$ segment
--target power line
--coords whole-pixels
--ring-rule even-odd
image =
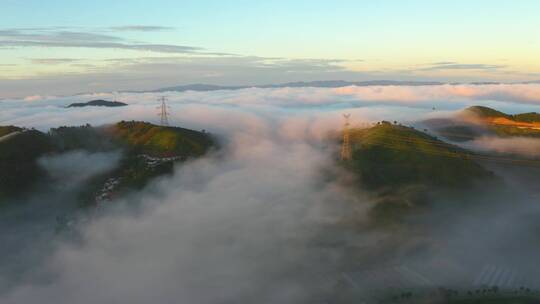
[[[348,161],[352,159],[352,151],[350,143],[350,135],[349,128],[350,124],[349,121],[351,114],[344,114],[343,116],[345,120],[343,131],[343,141],[341,151],[341,159],[344,161]]]
[[[157,114],[160,116],[160,122],[161,126],[169,126],[168,117],[170,115],[169,108],[166,102],[167,102],[167,98],[164,96],[162,96],[157,100],[161,102],[160,106],[158,106],[158,109],[161,111]]]

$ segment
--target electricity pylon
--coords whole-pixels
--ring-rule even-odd
[[[157,108],[161,111],[160,112],[158,115],[160,116],[160,122],[161,126],[169,126],[168,117],[170,115],[169,110],[169,108],[166,102],[168,100],[167,99],[164,95],[157,100],[161,102],[161,105]]]
[[[343,141],[341,149],[341,160],[346,161],[348,161],[352,159],[352,153],[350,141],[350,135],[349,128],[350,124],[349,120],[351,116],[351,114],[345,114],[342,116],[346,119],[345,120],[343,131]]]

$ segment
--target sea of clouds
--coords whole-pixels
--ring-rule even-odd
[[[343,122],[342,113],[352,113],[352,124],[360,126],[382,120],[397,121],[410,126],[429,118],[449,117],[465,107],[479,104],[514,113],[540,111],[540,85],[477,85],[406,87],[395,86],[373,87],[249,89],[225,91],[194,92],[90,94],[60,97],[31,96],[24,99],[0,101],[0,125],[14,125],[42,130],[65,125],[108,124],[123,120],[141,120],[159,123],[157,97],[167,95],[171,125],[209,131],[222,141],[223,150],[177,166],[173,176],[158,179],[141,191],[119,200],[89,218],[75,223],[76,239],[65,239],[53,233],[55,218],[75,201],[74,188],[36,189],[34,195],[0,215],[1,241],[9,246],[0,265],[0,302],[5,303],[276,303],[320,302],[334,281],[345,272],[391,264],[430,265],[457,275],[440,284],[462,278],[459,274],[480,270],[485,262],[502,263],[507,267],[522,268],[535,260],[540,248],[532,241],[537,228],[534,184],[524,177],[536,174],[532,169],[512,169],[512,175],[499,167],[490,168],[504,177],[513,188],[494,194],[480,194],[467,198],[470,207],[465,215],[448,206],[457,206],[456,197],[437,198],[440,208],[419,220],[434,226],[424,237],[437,242],[427,250],[419,250],[425,246],[423,238],[408,239],[407,231],[359,229],[368,225],[370,209],[376,201],[374,195],[353,182],[345,171],[335,166],[336,147],[327,142],[328,135],[339,130]],[[40,160],[44,168],[59,178],[74,174],[74,169],[86,172],[85,179],[115,165],[119,154],[93,154],[78,151]],[[114,98],[130,106],[116,108],[94,107],[65,108],[69,103]],[[481,139],[474,146],[491,151],[514,145]],[[536,149],[527,149],[524,153],[537,156]],[[351,250],[360,254],[350,262]]]

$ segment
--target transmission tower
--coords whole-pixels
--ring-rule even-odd
[[[352,157],[352,153],[350,141],[350,135],[349,128],[350,124],[349,120],[351,116],[351,114],[344,114],[343,116],[345,120],[344,126],[343,129],[343,141],[341,149],[341,160],[345,161],[349,161]]]
[[[158,108],[160,112],[158,114],[160,117],[160,122],[161,126],[169,126],[168,119],[169,114],[170,116],[169,109],[169,108],[166,102],[168,100],[167,99],[164,95],[157,100],[161,102],[160,106]]]

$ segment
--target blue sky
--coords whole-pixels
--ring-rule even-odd
[[[23,93],[26,87],[45,88],[53,94],[57,87],[63,91],[70,87],[70,79],[84,79],[91,84],[88,90],[122,89],[196,82],[223,84],[255,84],[301,80],[334,79],[358,80],[379,79],[471,81],[488,80],[511,81],[540,79],[540,17],[540,2],[532,0],[512,1],[276,1],[67,1],[54,0],[45,2],[33,0],[17,1],[3,0],[0,15],[0,88],[15,87],[18,94]],[[164,46],[193,48],[192,52],[172,52]],[[99,48],[92,43],[99,41]]]

